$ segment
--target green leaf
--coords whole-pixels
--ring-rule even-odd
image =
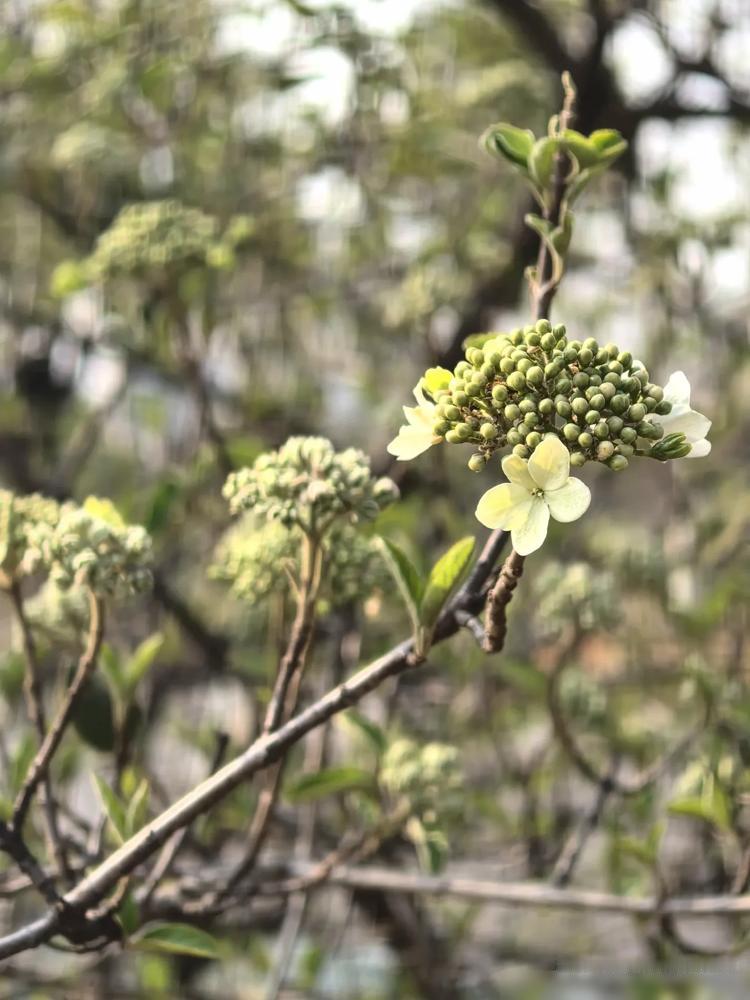
[[[127,821],[125,808],[117,796],[104,779],[93,773],[95,787],[115,838],[120,845],[127,839]]]
[[[609,129],[601,129],[595,131],[588,137],[588,141],[596,148],[599,155],[599,160],[606,159],[607,163],[611,163],[616,158],[620,156],[627,148],[628,143],[617,130]]]
[[[158,656],[164,644],[165,637],[163,633],[158,632],[153,634],[141,642],[125,664],[124,671],[125,680],[128,692],[132,694]]]
[[[687,816],[701,819],[726,832],[731,830],[730,810],[725,794],[719,786],[714,785],[707,793],[705,788],[703,795],[678,797],[669,803],[668,810],[671,814]]]
[[[125,698],[126,687],[121,660],[118,653],[106,642],[101,645],[99,657],[99,662],[104,673],[112,688],[120,698]]]
[[[27,732],[20,740],[12,757],[9,778],[10,791],[14,797],[18,792],[23,784],[31,764],[36,754],[37,747],[36,740],[31,732]]]
[[[217,959],[221,957],[220,943],[212,936],[199,928],[186,924],[159,922],[153,922],[143,927],[129,942],[129,946],[141,951],[153,951],[187,955],[208,959]]]
[[[370,790],[373,785],[373,776],[368,772],[359,768],[348,766],[342,766],[300,776],[287,785],[285,792],[287,798],[295,802],[303,802],[312,801],[328,795],[357,790]]]
[[[354,728],[366,738],[378,757],[385,751],[387,744],[387,738],[381,727],[354,709],[350,709],[337,717],[339,722]]]
[[[443,608],[469,565],[475,546],[474,536],[467,536],[457,542],[439,559],[430,572],[419,607],[419,619],[421,627],[431,633]]]
[[[418,628],[420,619],[419,610],[425,586],[423,579],[407,555],[395,543],[381,536],[379,540],[386,563],[397,584],[410,616],[415,630]]]
[[[139,925],[140,917],[140,909],[135,900],[133,893],[128,890],[118,910],[116,916],[126,936],[127,937],[135,932]]]
[[[74,727],[79,736],[90,746],[99,751],[107,753],[114,749],[115,741],[114,711],[111,693],[106,683],[97,675],[93,675],[80,692],[72,711],[71,718]]]
[[[531,175],[541,191],[547,191],[551,181],[554,169],[555,157],[561,142],[557,139],[546,137],[535,142],[529,158],[529,166]]]
[[[149,784],[145,777],[140,782],[128,805],[125,817],[125,826],[128,838],[136,832],[145,824],[148,808],[148,804],[150,791]]]
[[[158,534],[167,524],[171,510],[180,493],[180,486],[174,480],[165,480],[156,489],[152,498],[150,509],[144,520],[144,526],[150,535]]]
[[[584,169],[597,163],[600,155],[598,148],[587,138],[579,132],[569,129],[563,133],[564,147],[576,160],[580,168]]]
[[[526,172],[529,158],[536,138],[532,132],[506,123],[498,123],[489,127],[483,134],[480,140],[481,145],[491,154],[505,159]]]

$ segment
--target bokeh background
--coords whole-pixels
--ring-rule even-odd
[[[531,560],[511,611],[509,644],[503,657],[485,657],[466,634],[434,650],[427,668],[365,705],[385,728],[456,745],[464,775],[461,806],[446,819],[447,871],[496,879],[555,879],[590,816],[571,884],[646,895],[663,884],[670,894],[742,892],[750,869],[748,652],[750,393],[748,307],[750,296],[750,8],[741,0],[352,0],[348,3],[293,0],[6,0],[0,7],[0,486],[61,497],[111,496],[126,517],[150,528],[159,560],[154,595],[119,614],[109,642],[126,652],[158,630],[165,638],[139,698],[143,721],[133,753],[168,802],[204,775],[218,729],[239,749],[252,734],[285,631],[284,602],[242,603],[207,572],[230,518],[220,492],[225,473],[295,434],[318,433],[368,452],[375,470],[397,478],[403,498],[377,525],[425,567],[453,540],[478,528],[471,511],[499,470],[472,475],[460,448],[436,449],[412,464],[394,464],[384,449],[425,366],[457,362],[465,336],[527,321],[523,272],[536,250],[522,217],[532,206],[521,181],[479,149],[476,139],[488,124],[502,119],[541,132],[560,103],[559,73],[569,69],[578,88],[578,129],[618,128],[631,143],[626,157],[588,192],[578,209],[569,269],[553,311],[575,337],[614,341],[643,359],[656,382],[682,368],[692,380],[695,404],[713,420],[711,456],[699,461],[635,464],[623,475],[586,467],[595,502],[585,519],[557,530]],[[522,910],[333,890],[317,894],[300,940],[289,995],[332,997],[461,996],[745,996],[750,973],[733,949],[744,928],[724,919],[690,920],[676,931],[623,917]],[[110,956],[85,962],[49,952],[0,971],[3,996],[58,996],[76,981],[80,996],[256,996],[272,961],[278,915],[248,911],[223,930],[234,951],[225,963]],[[407,615],[387,585],[363,605],[330,614],[306,694],[407,634]],[[564,751],[549,719],[548,677],[560,672],[559,702],[586,758],[630,782],[688,735],[693,737],[635,794],[602,793]],[[0,731],[7,787],[25,758],[16,639],[7,616],[2,622]],[[96,809],[86,775],[110,764],[83,736],[68,740],[59,775],[85,819]],[[64,614],[53,624],[44,594],[38,620],[47,622],[49,684],[65,655]],[[253,789],[229,801],[205,836],[247,819]],[[274,840],[277,852],[293,841],[294,808],[287,802]],[[348,821],[345,796],[324,805],[331,831],[343,831]],[[415,867],[414,847],[400,842],[379,863]],[[0,903],[2,922],[15,927],[25,907],[11,899]],[[356,757],[356,746],[334,741],[332,756]],[[730,958],[691,959],[693,951],[732,952]]]

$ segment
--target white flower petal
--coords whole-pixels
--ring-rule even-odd
[[[413,393],[414,397],[419,405],[418,405],[417,409],[431,410],[436,406],[425,396],[425,394],[421,378],[420,380],[414,388]]]
[[[411,407],[403,406],[402,408],[408,425],[421,428],[431,427],[435,421],[431,410],[423,407]]]
[[[428,449],[432,445],[442,440],[433,434],[431,428],[419,426],[401,426],[398,435],[387,446],[387,451],[401,461],[411,460]]]
[[[516,484],[506,483],[491,488],[481,497],[476,508],[475,515],[482,524],[491,529],[500,528],[504,530],[509,530],[525,522],[528,517],[535,499],[531,496],[529,492]]]
[[[657,418],[664,428],[665,434],[676,433],[683,433],[690,443],[698,442],[704,439],[710,430],[711,422],[707,417],[697,411],[688,409],[684,411],[675,413],[674,411],[662,417]]]
[[[707,456],[710,452],[712,446],[710,441],[703,439],[692,444],[691,450],[685,458],[699,458]]]
[[[684,372],[680,371],[672,373],[664,387],[664,398],[674,405],[684,404],[688,408],[690,404],[691,386]]]
[[[579,479],[571,477],[563,486],[556,490],[546,492],[544,498],[552,516],[556,521],[565,523],[571,522],[581,517],[589,507],[591,500],[591,494],[588,486]]]
[[[528,465],[527,461],[515,455],[511,454],[503,458],[501,465],[503,472],[510,481],[522,487],[531,493],[538,488],[528,471]]]
[[[536,448],[528,461],[528,470],[536,485],[544,491],[557,489],[568,480],[570,469],[570,458],[569,451],[556,435],[550,433]]]
[[[530,509],[523,523],[512,529],[511,536],[514,550],[520,555],[526,556],[540,548],[546,538],[550,514],[547,505],[541,497],[533,497],[531,500]]]

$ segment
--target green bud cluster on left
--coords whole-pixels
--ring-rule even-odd
[[[252,466],[230,474],[223,489],[223,495],[228,500],[232,514],[250,510],[260,519],[279,522],[287,528],[298,527],[307,534],[321,539],[336,519],[354,522],[372,519],[399,496],[397,488],[390,479],[372,477],[368,456],[353,447],[337,453],[330,441],[321,437],[292,437],[278,450],[261,455]]]
[[[5,586],[20,578],[36,571],[43,562],[43,554],[39,543],[40,531],[52,531],[60,518],[60,505],[54,500],[36,493],[24,496],[18,496],[7,490],[0,490],[0,576]]]
[[[456,747],[438,742],[431,742],[421,746],[410,738],[403,737],[395,740],[388,746],[382,758],[379,775],[380,785],[395,799],[403,796],[409,800],[415,812],[438,811],[446,809],[452,798],[464,786]]]

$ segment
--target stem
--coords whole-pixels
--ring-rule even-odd
[[[96,665],[103,636],[104,618],[104,609],[102,600],[89,590],[90,621],[87,645],[79,661],[75,675],[55,718],[28,770],[24,783],[16,798],[11,825],[13,830],[20,833],[33,796],[38,786],[46,779],[52,759],[59,746],[79,696]]]
[[[35,640],[25,610],[21,588],[18,580],[13,580],[9,588],[9,592],[15,615],[21,630],[24,654],[25,670],[23,689],[28,715],[38,734],[40,745],[44,742],[46,731],[46,720],[38,657]],[[70,880],[70,868],[58,824],[57,807],[53,794],[49,776],[45,775],[39,792],[44,813],[45,836],[49,853],[53,857],[59,874],[67,880]]]

